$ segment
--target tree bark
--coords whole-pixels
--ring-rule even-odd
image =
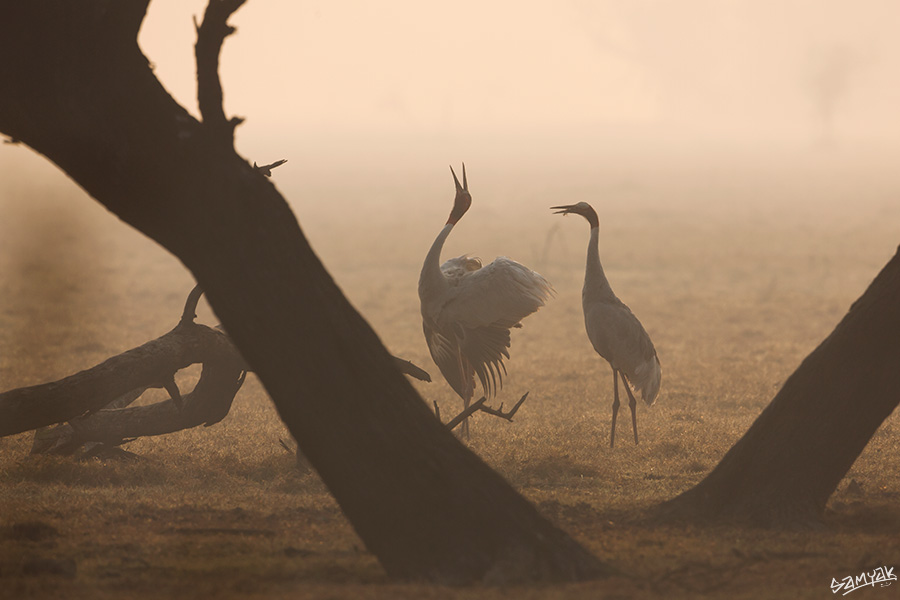
[[[664,511],[674,516],[698,519],[740,519],[763,525],[807,525],[820,523],[827,500],[878,428],[900,402],[900,255],[898,251],[833,331],[802,363],[743,437],[736,443],[712,472],[696,486],[664,505]]]
[[[0,21],[8,25],[0,41],[0,60],[0,131],[44,154],[107,208],[178,256],[195,276],[234,343],[265,386],[300,447],[330,489],[358,534],[392,577],[448,583],[578,580],[610,572],[604,565],[550,523],[438,422],[399,371],[371,328],[350,305],[310,248],[291,210],[269,181],[234,152],[231,131],[236,123],[225,119],[216,100],[218,48],[197,41],[202,124],[188,114],[160,85],[136,43],[147,0],[46,0],[38,2],[0,2]],[[225,21],[242,1],[211,1],[198,37],[229,34]]]

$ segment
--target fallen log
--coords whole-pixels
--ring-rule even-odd
[[[214,372],[216,381],[223,377],[229,379],[232,386],[237,383],[239,373],[245,369],[244,361],[224,332],[192,322],[199,294],[193,291],[185,306],[184,315],[176,327],[161,337],[106,360],[98,365],[57,381],[0,392],[0,436],[11,435],[71,420],[100,411],[118,399],[148,388],[172,388],[175,372],[200,362],[206,366],[222,365],[208,373],[202,390],[212,386],[210,376]],[[200,410],[209,410],[209,400],[205,393],[194,399],[194,407],[183,407],[189,416]],[[220,400],[218,409],[203,422],[214,421],[224,405]]]
[[[248,371],[248,366],[221,327],[212,328],[194,322],[196,307],[203,291],[197,286],[189,294],[179,323],[173,330],[160,337],[105,361],[94,367],[58,381],[11,390],[0,394],[0,436],[36,429],[30,453],[73,455],[85,446],[116,446],[140,437],[161,435],[202,425],[209,426],[219,422],[227,415]],[[183,395],[175,382],[176,371],[197,363],[202,364],[201,376],[192,391]],[[150,388],[165,388],[169,394],[169,399],[146,405],[128,406]],[[402,372],[429,382],[430,375],[409,361],[395,357],[395,364]]]

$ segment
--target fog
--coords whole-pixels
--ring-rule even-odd
[[[434,4],[403,0],[375,4],[338,0],[327,2],[249,2],[231,18],[238,32],[226,40],[220,61],[226,113],[247,118],[236,131],[236,149],[249,160],[264,163],[286,157],[273,180],[294,208],[308,236],[332,269],[361,259],[383,260],[365,252],[345,253],[354,227],[402,228],[403,236],[381,236],[389,260],[419,261],[449,207],[453,191],[447,165],[466,161],[475,204],[468,227],[482,235],[459,251],[508,253],[490,232],[513,220],[532,221],[545,236],[547,206],[585,198],[601,208],[601,217],[636,222],[681,211],[694,222],[729,213],[738,221],[750,210],[777,221],[793,210],[793,223],[810,224],[854,218],[859,229],[879,225],[882,248],[896,243],[900,196],[896,159],[900,145],[900,38],[896,34],[900,5],[890,0],[785,2],[746,0],[511,2]],[[48,264],[74,252],[63,239],[93,239],[95,270],[127,250],[138,256],[154,246],[120,225],[93,201],[71,199],[81,193],[56,167],[23,145],[0,144],[0,238],[5,239],[3,273],[6,281],[36,256],[33,229],[52,241],[43,253]],[[205,0],[152,2],[138,40],[167,90],[196,116],[193,16],[202,16]],[[54,227],[40,224],[52,213]]]
[[[286,157],[273,180],[293,207],[305,231],[330,269],[349,269],[355,261],[408,260],[411,291],[418,263],[449,209],[453,189],[447,165],[466,162],[475,202],[459,251],[515,255],[517,247],[503,248],[493,232],[505,226],[535,254],[550,226],[548,206],[585,198],[599,207],[605,225],[629,221],[635,227],[679,213],[692,222],[723,219],[739,222],[750,212],[781,227],[804,226],[813,237],[819,224],[851,223],[858,230],[876,229],[881,233],[869,266],[883,263],[899,235],[900,181],[895,162],[900,148],[900,39],[896,34],[900,5],[890,0],[784,2],[747,0],[511,2],[434,4],[403,0],[375,4],[338,0],[327,2],[249,2],[231,18],[238,32],[226,40],[220,61],[226,113],[247,118],[236,131],[236,149],[249,160],[264,163]],[[131,278],[151,261],[182,267],[118,222],[86,197],[53,165],[23,145],[0,144],[0,227],[4,280],[17,279],[37,257],[34,231],[52,241],[41,253],[47,264],[74,255],[64,239],[91,239],[95,259],[84,258],[83,269],[104,270],[112,260]],[[205,0],[152,2],[138,40],[166,89],[196,116],[193,16],[202,16]],[[356,226],[381,240],[383,255],[352,248]],[[52,213],[53,227],[40,223]],[[403,235],[374,235],[376,229]]]
[[[250,160],[290,159],[279,175],[282,187],[326,185],[336,171],[349,176],[377,173],[396,179],[446,171],[446,163],[467,160],[475,174],[503,167],[592,170],[598,165],[698,164],[708,160],[763,161],[820,160],[824,152],[829,163],[878,162],[900,146],[900,81],[899,5],[889,0],[839,1],[682,1],[456,2],[449,6],[401,0],[377,4],[339,0],[331,2],[249,2],[231,19],[239,32],[226,41],[220,65],[227,113],[248,119],[237,131],[237,149]],[[196,116],[193,15],[202,16],[205,1],[152,2],[139,41],[165,87]],[[2,148],[3,176],[40,162],[24,149]]]
[[[584,162],[624,154],[720,152],[722,147],[801,151],[822,142],[893,147],[900,138],[899,100],[900,42],[896,35],[900,6],[890,1],[841,2],[837,1],[535,2],[459,2],[442,6],[408,0],[374,4],[362,2],[250,2],[232,18],[240,33],[227,41],[221,62],[227,111],[249,119],[238,132],[238,147],[249,155],[281,154],[303,160],[308,170],[324,165],[351,169],[350,161],[399,170],[432,162],[528,160],[535,163]],[[153,3],[140,40],[167,89],[196,114],[191,15],[202,14],[203,2]]]

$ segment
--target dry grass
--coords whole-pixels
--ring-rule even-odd
[[[0,597],[296,597],[422,598],[771,597],[830,598],[830,578],[858,574],[866,567],[900,564],[899,425],[895,414],[883,425],[830,502],[825,530],[800,532],[654,525],[643,519],[644,510],[697,483],[742,434],[803,357],[828,333],[893,252],[900,237],[900,187],[896,178],[849,178],[823,170],[790,178],[775,168],[762,172],[743,168],[715,174],[627,171],[597,177],[590,173],[562,179],[544,173],[537,188],[509,188],[510,173],[483,173],[471,178],[476,204],[449,240],[445,256],[470,252],[489,260],[503,253],[535,267],[554,282],[558,296],[514,334],[509,375],[500,399],[510,402],[526,391],[532,393],[513,424],[479,415],[473,423],[471,447],[554,520],[623,574],[588,584],[505,590],[390,584],[315,475],[300,474],[277,440],[289,436],[257,381],[251,376],[226,419],[216,426],[130,443],[139,460],[128,462],[79,462],[49,457],[28,458],[29,435],[0,439]],[[0,387],[6,389],[61,377],[166,332],[175,323],[192,281],[176,261],[76,193],[49,186],[38,195],[7,186],[0,201]],[[322,190],[286,190],[288,198],[314,194],[320,202],[295,208],[313,244],[341,286],[392,351],[437,374],[422,340],[415,287],[421,260],[448,211],[448,187],[424,202],[413,184],[370,180],[355,185],[350,178],[340,198],[367,197],[347,212]],[[655,341],[663,366],[663,393],[656,407],[639,406],[640,446],[631,444],[628,417],[621,419],[616,450],[608,449],[611,373],[586,342],[579,296],[588,226],[577,218],[552,217],[546,207],[561,200],[594,202],[603,221],[602,256],[614,288],[638,315]],[[460,404],[440,378],[433,384],[416,384],[425,399],[438,401],[447,415]],[[857,593],[890,598],[891,589]]]

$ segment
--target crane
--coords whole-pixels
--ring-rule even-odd
[[[465,255],[449,259],[441,265],[440,257],[443,246],[453,228],[471,206],[471,196],[468,190],[466,171],[463,163],[462,184],[451,166],[456,192],[454,204],[447,221],[435,239],[425,258],[418,284],[424,333],[431,356],[452,389],[463,399],[464,409],[468,408],[474,394],[476,374],[486,397],[495,395],[507,370],[502,360],[509,357],[510,329],[521,326],[520,321],[540,308],[554,292],[550,283],[537,273],[507,257],[499,257],[484,267],[479,259]],[[463,432],[468,437],[468,424],[464,421]]]
[[[636,421],[636,402],[632,389],[639,390],[643,400],[652,405],[658,397],[661,379],[661,367],[655,348],[645,329],[629,308],[614,293],[605,274],[599,258],[599,220],[596,212],[591,205],[584,201],[573,205],[550,207],[560,215],[577,214],[583,216],[590,224],[590,240],[588,246],[582,301],[587,335],[595,351],[610,364],[613,371],[614,396],[610,440],[610,448],[614,447],[616,421],[619,405],[618,377],[621,373],[631,412],[635,444],[638,440]]]

